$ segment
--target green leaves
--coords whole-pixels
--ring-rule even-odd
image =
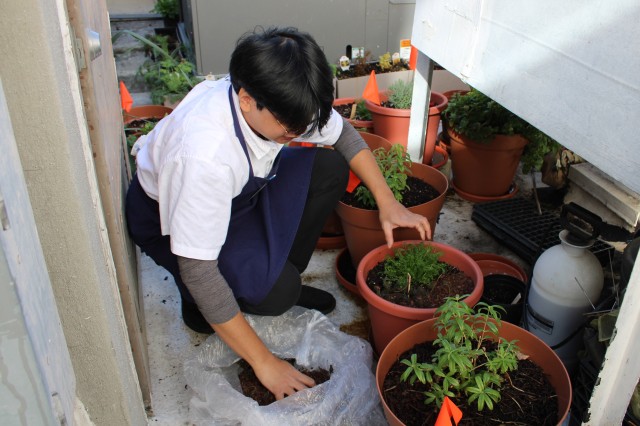
[[[545,155],[560,148],[560,144],[492,99],[477,90],[473,89],[466,94],[456,93],[449,100],[447,107],[442,113],[443,118],[450,127],[458,133],[471,139],[483,143],[490,143],[496,135],[513,135],[518,134],[530,141],[525,148],[522,158],[522,169],[524,173],[528,173],[532,170],[539,170]]]
[[[398,80],[389,87],[387,92],[388,94],[388,101],[391,105],[390,106],[397,109],[410,109],[412,104],[413,86],[413,82],[406,82],[403,80]]]
[[[427,245],[421,244],[407,244],[396,249],[393,256],[388,256],[385,260],[384,274],[386,283],[390,283],[399,291],[407,290],[410,284],[430,288],[432,287],[436,279],[446,271],[448,267],[447,264],[438,260],[441,255],[441,253]]]
[[[408,367],[402,375],[401,380],[413,383],[418,380],[422,383],[430,385],[430,389],[425,392],[425,404],[435,403],[440,407],[445,396],[452,398],[466,398],[469,404],[477,404],[478,410],[493,409],[495,403],[500,401],[500,388],[505,374],[516,369],[518,365],[517,354],[519,350],[515,341],[507,341],[498,337],[499,325],[499,310],[485,303],[479,303],[474,310],[461,301],[467,296],[458,296],[447,300],[436,312],[436,326],[438,337],[432,343],[437,349],[430,362],[421,362],[415,354],[401,362]]]
[[[393,144],[388,151],[383,148],[379,148],[373,151],[376,162],[389,187],[393,193],[395,198],[400,202],[402,201],[402,192],[407,188],[407,174],[410,173],[411,160],[409,155],[401,144]],[[369,189],[362,185],[356,189],[355,197],[366,206],[373,209],[377,207],[375,200]]]

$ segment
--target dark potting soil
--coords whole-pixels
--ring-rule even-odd
[[[384,279],[384,271],[385,261],[380,262],[369,271],[366,281],[369,288],[379,296],[392,303],[404,306],[416,308],[435,308],[443,304],[448,297],[470,294],[474,288],[474,281],[467,275],[454,266],[448,265],[445,273],[438,277],[434,285],[429,289],[416,283],[412,283],[409,290],[399,291],[383,285]]]
[[[388,73],[386,72],[404,71],[408,69],[403,63],[393,65],[391,69],[386,70],[382,70],[378,64],[379,63],[366,62],[368,63],[357,63],[350,67],[350,69],[346,71],[339,69],[337,72],[336,78],[339,80],[357,77],[368,76],[370,75],[371,71],[375,71],[377,74]]]
[[[511,304],[521,291],[518,287],[496,286],[489,286],[485,285],[482,297],[487,300],[492,302],[494,304]]]
[[[484,409],[481,413],[477,409],[477,404],[467,405],[465,399],[457,398],[451,399],[464,413],[459,425],[485,426],[506,425],[522,425],[549,426],[556,425],[558,421],[557,395],[541,368],[529,360],[519,360],[518,369],[505,375],[499,403],[495,404],[493,410]],[[384,400],[395,415],[407,426],[434,425],[438,414],[437,406],[424,404],[425,397],[423,393],[431,387],[417,381],[412,385],[407,382],[400,381],[400,377],[407,367],[398,361],[391,368],[384,381]],[[417,353],[419,360],[430,360],[434,350],[430,342],[420,344],[400,355],[399,360],[410,358],[411,354]]]
[[[401,203],[406,207],[410,207],[425,203],[438,197],[440,194],[434,187],[418,178],[411,176],[407,176],[407,188],[401,193],[402,197]],[[377,208],[371,208],[362,204],[355,196],[357,188],[351,193],[345,193],[341,200],[345,204],[358,208],[370,210],[376,210]]]
[[[349,104],[338,105],[333,107],[341,116],[347,119],[351,119],[351,114],[352,106],[354,105],[353,103],[349,103]],[[353,119],[356,120],[371,120],[366,118],[365,118],[356,113],[356,114]]]
[[[239,377],[242,390],[244,395],[253,399],[261,406],[268,405],[276,401],[275,396],[260,382],[251,366],[245,360],[241,359],[236,363],[240,366]],[[328,371],[322,368],[310,370],[300,366],[295,366],[295,359],[284,359],[288,362],[296,367],[300,371],[314,380],[317,386],[329,380],[332,372],[332,368]]]

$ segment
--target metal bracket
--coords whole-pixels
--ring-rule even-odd
[[[79,72],[87,67],[84,51],[84,47],[82,39],[76,36],[74,29],[70,27],[72,43],[73,45],[74,57],[76,64],[77,71]]]
[[[9,230],[10,229],[10,225],[8,217],[4,200],[4,199],[1,194],[0,197],[0,223],[3,231]]]

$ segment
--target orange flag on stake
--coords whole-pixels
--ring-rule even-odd
[[[458,424],[462,417],[462,411],[447,397],[445,397],[435,424],[435,426],[452,426],[451,419],[453,417],[456,426]]]
[[[360,183],[361,181],[350,169],[349,173],[349,177],[348,184],[346,190],[348,193],[352,193]]]
[[[366,86],[363,92],[362,97],[367,100],[377,105],[381,105],[381,99],[380,101],[379,91],[375,75],[375,71],[371,71],[371,73]]]
[[[125,82],[120,81],[120,87],[121,105],[122,109],[128,112],[130,111],[133,104],[133,99],[130,94],[124,83]]]

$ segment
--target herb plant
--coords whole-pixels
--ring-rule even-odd
[[[367,107],[366,106],[364,100],[360,100],[356,105],[356,117],[361,120],[368,121],[372,119],[371,113]]]
[[[438,277],[447,271],[447,264],[438,260],[442,254],[429,246],[422,244],[407,244],[395,250],[394,256],[389,256],[385,259],[384,268],[384,285],[388,287],[392,286],[401,291],[410,291],[412,285],[418,285],[431,289]]]
[[[180,5],[178,0],[157,0],[151,12],[161,14],[164,18],[169,19],[176,20],[179,18],[180,10]]]
[[[407,187],[407,173],[410,173],[411,161],[409,155],[401,144],[393,144],[388,151],[383,148],[379,148],[373,151],[377,164],[394,196],[400,203],[402,200],[402,193]],[[357,189],[355,195],[356,199],[365,205],[373,209],[377,207],[375,200],[371,192],[364,185],[360,185]]]
[[[145,37],[129,30],[122,30],[114,34],[114,40],[124,34],[130,35],[152,51],[155,59],[148,60],[139,67],[138,73],[151,89],[151,99],[154,104],[163,104],[165,99],[172,103],[184,97],[201,79],[195,75],[195,64],[183,58],[180,46],[170,52],[167,46],[161,40],[159,45],[150,38]]]
[[[387,94],[388,96],[389,107],[399,109],[411,109],[413,90],[413,82],[406,82],[403,80],[398,80],[388,88]]]
[[[449,101],[447,107],[443,112],[443,116],[448,126],[461,135],[482,143],[490,143],[496,135],[521,135],[529,140],[522,157],[522,164],[523,172],[527,173],[533,169],[539,169],[546,153],[558,149],[559,144],[554,140],[507,109],[497,102],[477,90],[473,89],[467,93],[456,93]]]
[[[435,403],[440,408],[445,396],[454,400],[458,398],[466,398],[468,404],[477,404],[478,410],[482,411],[485,407],[492,411],[495,403],[499,402],[501,385],[508,377],[508,373],[517,369],[519,349],[514,341],[507,341],[499,337],[498,332],[500,325],[499,307],[480,302],[476,305],[475,310],[461,301],[467,296],[451,297],[436,310],[436,323],[437,337],[432,344],[437,348],[431,360],[419,360],[415,354],[400,362],[408,367],[400,378],[412,384],[417,380],[424,384],[429,384],[431,390],[425,391],[425,404]],[[487,345],[488,340],[496,343]]]

